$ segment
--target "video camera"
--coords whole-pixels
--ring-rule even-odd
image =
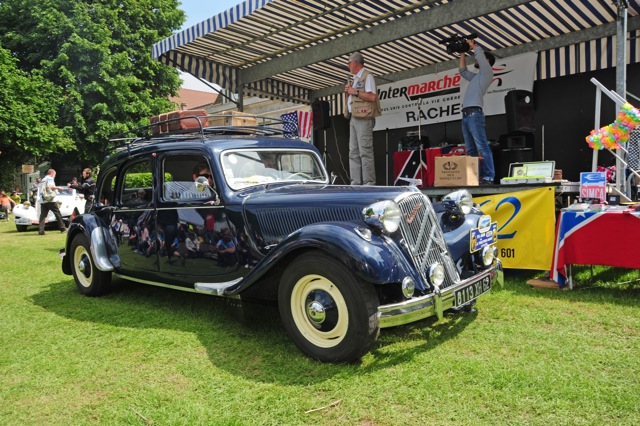
[[[446,46],[447,53],[466,53],[471,48],[467,42],[468,39],[474,39],[478,37],[478,34],[474,32],[466,36],[463,36],[456,34],[446,39],[440,41],[439,44],[445,44]]]

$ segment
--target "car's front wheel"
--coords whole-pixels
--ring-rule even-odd
[[[17,232],[23,232],[27,231],[28,227],[27,225],[16,225]]]
[[[75,282],[81,293],[88,296],[99,296],[109,291],[111,284],[111,273],[97,269],[90,252],[90,244],[88,238],[83,234],[78,234],[73,239],[70,247],[71,249],[71,267]]]
[[[285,327],[290,337],[302,352],[311,357],[326,362],[347,362],[356,360],[369,351],[376,340],[379,333],[377,310],[379,302],[373,285],[362,281],[337,260],[321,252],[309,252],[295,259],[288,267],[282,277],[279,288],[278,301],[280,313]]]

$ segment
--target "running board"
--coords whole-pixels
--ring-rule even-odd
[[[243,279],[239,278],[232,281],[221,283],[195,283],[194,287],[196,292],[210,295],[221,296],[225,296],[224,292],[229,288],[235,285]]]
[[[220,296],[231,299],[240,299],[240,295],[225,295],[224,292],[229,288],[235,285],[243,279],[239,278],[235,280],[222,283],[196,283],[193,288],[182,286],[161,283],[153,281],[145,280],[116,273],[115,272],[114,276],[124,279],[145,284],[194,293],[207,294],[207,295]]]

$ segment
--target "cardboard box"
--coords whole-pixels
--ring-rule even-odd
[[[477,157],[463,156],[450,156],[446,157],[435,157],[435,177],[434,186],[438,187],[449,186],[457,187],[460,186],[477,186],[479,183],[479,166]]]

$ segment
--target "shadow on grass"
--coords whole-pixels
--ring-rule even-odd
[[[308,358],[301,353],[289,339],[281,323],[277,306],[252,304],[245,304],[245,310],[233,306],[225,299],[140,284],[114,278],[112,292],[100,298],[85,297],[78,292],[73,279],[53,283],[45,290],[30,297],[35,304],[62,317],[76,321],[110,325],[119,328],[142,329],[166,329],[195,334],[205,348],[212,365],[250,380],[298,385],[318,382],[346,372],[358,374],[411,361],[415,356],[430,350],[455,336],[476,318],[476,314],[445,314],[445,318],[439,322],[434,319],[427,319],[405,326],[382,330],[380,337],[370,354],[366,356],[366,368],[361,368],[361,362],[343,365],[323,363]],[[397,343],[412,342],[410,349]]]
[[[382,330],[377,347],[372,350],[374,358],[370,363],[371,367],[375,369],[384,368],[406,362],[410,362],[418,355],[436,348],[447,341],[455,337],[477,318],[477,312],[469,313],[457,313],[450,311],[446,311],[442,320],[438,321],[435,317],[425,319],[411,324]],[[404,346],[396,343],[399,342],[406,343],[407,348],[391,347],[392,346]]]

